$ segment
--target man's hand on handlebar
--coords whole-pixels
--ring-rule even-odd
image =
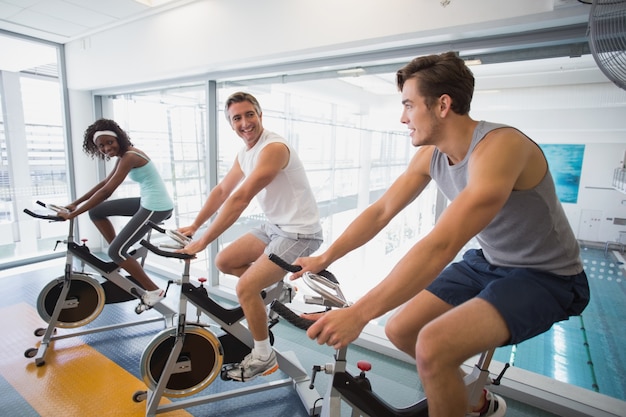
[[[308,320],[315,321],[319,320],[322,317],[328,312],[326,311],[321,311],[323,312],[305,313],[301,313],[300,316],[301,317]]]
[[[203,246],[202,244],[195,240],[191,240],[191,238],[196,231],[198,227],[190,226],[187,226],[179,228],[174,231],[176,234],[181,235],[186,237],[190,240],[186,243],[178,239],[174,239],[180,244],[185,246],[173,252],[180,253],[184,253],[188,255],[194,255],[199,252],[203,251],[209,244]]]
[[[292,273],[289,277],[290,280],[295,280],[299,278],[306,272],[318,273],[328,267],[328,264],[323,261],[319,256],[313,257],[304,257],[298,258],[292,263],[303,268],[299,271]]]
[[[176,230],[180,233],[191,238],[195,233],[197,231],[197,227],[196,227],[192,225],[189,226],[181,227]]]
[[[316,322],[310,326],[307,332],[307,336],[318,341],[318,345],[326,344],[336,349],[340,349],[349,345],[352,341],[356,340],[367,323],[361,323],[354,313],[352,307],[342,308],[343,309],[332,310],[325,313],[321,313]]]
[[[366,316],[358,313],[345,298],[334,275],[325,269],[329,262],[322,262],[320,257],[309,257],[299,258],[292,264],[287,263],[274,253],[269,255],[269,259],[285,270],[292,272],[292,280],[304,275],[304,282],[313,290],[318,293],[319,297],[314,297],[315,301],[309,303],[333,307],[341,307],[336,310],[330,310],[324,313],[302,314],[301,318],[316,321],[307,329],[307,335],[312,339],[317,339],[318,344],[326,344],[337,349],[344,348],[357,338],[367,323],[361,318]],[[312,274],[303,275],[308,269],[319,272]]]
[[[175,251],[175,252],[180,253],[188,254],[190,255],[194,255],[204,250],[208,245],[208,243],[205,243],[201,240],[193,240],[184,247]]]

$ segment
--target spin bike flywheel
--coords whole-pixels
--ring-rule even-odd
[[[73,328],[82,326],[89,323],[99,316],[105,304],[105,293],[100,283],[93,278],[85,274],[77,273],[72,273],[71,277],[69,290],[64,302],[62,310],[54,327],[65,328]],[[60,296],[64,283],[64,277],[60,277],[47,284],[39,294],[37,301],[37,309],[40,316],[43,320],[49,323],[51,319]]]
[[[185,327],[185,331],[183,345],[167,383],[163,395],[167,397],[185,397],[201,391],[213,382],[221,371],[224,353],[218,338],[210,331],[202,327],[190,325]],[[140,371],[145,384],[151,390],[155,389],[164,371],[168,360],[176,342],[177,328],[170,328],[162,331],[154,337],[142,354],[140,365]]]

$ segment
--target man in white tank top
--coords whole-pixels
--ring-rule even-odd
[[[432,179],[451,201],[431,232],[413,246],[383,281],[350,307],[326,313],[307,330],[310,337],[339,349],[355,340],[368,322],[401,305],[385,325],[386,335],[394,345],[416,359],[417,369],[427,397],[429,416],[503,416],[507,408],[502,398],[485,390],[479,402],[470,407],[460,368],[464,361],[489,349],[522,341],[548,330],[553,323],[581,313],[589,301],[589,288],[579,255],[579,247],[556,194],[546,160],[540,148],[520,131],[507,126],[473,120],[469,115],[474,86],[474,77],[461,58],[451,52],[416,58],[397,72],[397,84],[402,93],[402,123],[407,125],[412,144],[419,148],[406,170],[381,197],[354,220],[340,237],[321,255],[295,260],[303,269],[291,277],[297,278],[307,271],[318,272],[372,238],[421,193]],[[466,243],[476,235],[482,249],[468,251],[461,262],[450,264]]]
[[[255,196],[268,221],[247,233],[230,244],[217,255],[215,262],[219,271],[239,277],[236,291],[254,341],[254,349],[240,364],[234,365],[227,375],[233,380],[246,381],[260,375],[268,375],[278,369],[276,356],[270,344],[266,310],[261,294],[262,290],[283,279],[285,271],[270,261],[267,255],[274,253],[288,262],[293,262],[296,258],[310,255],[322,244],[322,232],[317,205],[302,164],[297,154],[281,136],[263,129],[261,108],[256,98],[249,94],[240,92],[232,95],[226,101],[225,114],[231,126],[244,143],[232,167],[221,182],[215,186],[192,224],[179,229],[181,233],[191,236],[217,212],[217,215],[203,234],[179,252],[194,254],[203,250],[234,224]]]

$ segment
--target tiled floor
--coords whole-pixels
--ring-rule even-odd
[[[62,263],[52,261],[30,270],[5,271],[0,274],[0,321],[4,334],[0,344],[0,399],[3,415],[38,416],[79,416],[88,415],[111,416],[145,416],[145,402],[135,403],[130,399],[136,390],[145,388],[139,369],[143,350],[164,326],[159,322],[56,341],[44,367],[35,367],[32,359],[25,358],[23,352],[40,340],[32,334],[35,327],[42,325],[35,308],[36,299],[40,290],[62,271]],[[622,399],[626,396],[626,384],[622,376],[626,374],[626,336],[621,329],[620,319],[626,316],[626,282],[623,269],[616,259],[607,259],[601,250],[589,248],[582,251],[592,291],[592,302],[582,316],[556,325],[549,332],[517,346],[496,351],[496,360],[546,375]],[[170,416],[187,415],[198,416],[239,416],[304,417],[308,415],[292,387],[283,387],[257,394],[231,398],[166,414]],[[423,395],[413,366],[355,346],[349,353],[350,364],[364,358],[375,364],[370,376],[375,391],[392,404],[399,406],[408,405]],[[294,351],[305,369],[329,362],[332,351],[309,340],[303,332],[281,322],[273,328],[278,351]],[[86,327],[118,323],[137,319],[133,302],[107,305],[100,317]],[[509,409],[506,415],[516,417],[553,415],[507,398]],[[242,385],[217,378],[200,396],[237,388]],[[323,394],[327,384],[323,374],[316,379],[316,389]],[[284,374],[280,371],[262,380],[275,380],[285,378]],[[59,333],[71,331],[60,329]]]

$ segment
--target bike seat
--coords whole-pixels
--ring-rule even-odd
[[[94,255],[87,246],[81,245],[71,241],[68,245],[68,250],[77,257],[89,264],[93,265],[96,268],[106,273],[112,272],[119,268],[119,267],[115,262],[111,261],[107,262]]]
[[[181,291],[191,301],[206,312],[209,312],[213,315],[229,325],[237,322],[244,316],[243,309],[239,306],[232,308],[225,308],[218,303],[209,296],[204,288],[197,287],[190,283],[183,283]]]

